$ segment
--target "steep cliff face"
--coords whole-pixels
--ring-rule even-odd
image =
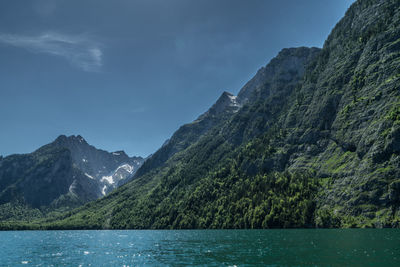
[[[400,20],[399,1],[358,1],[347,11],[346,15],[337,25],[328,38],[318,59],[310,68],[301,87],[296,92],[296,102],[292,103],[287,115],[282,115],[282,126],[288,134],[280,146],[287,154],[287,169],[308,168],[315,169],[318,176],[323,178],[326,184],[318,201],[321,209],[331,210],[338,215],[359,217],[360,223],[367,222],[370,218],[378,224],[384,224],[398,215],[398,205],[399,149],[398,120],[400,64]]]
[[[247,83],[240,91],[237,98],[239,102],[244,104],[243,108],[236,114],[232,117],[232,121],[222,127],[222,131],[224,134],[224,138],[235,144],[240,144],[264,133],[273,126],[280,115],[286,111],[287,105],[291,100],[293,91],[299,87],[304,75],[305,70],[308,65],[315,60],[316,56],[320,53],[320,48],[311,48],[301,47],[299,48],[288,48],[284,49],[263,68],[258,71],[254,78]]]
[[[1,189],[0,196],[0,204],[13,203],[17,203],[26,204],[34,208],[38,208],[48,206],[58,207],[63,205],[76,206],[95,199],[99,196],[97,192],[97,183],[93,180],[88,178],[79,169],[72,167],[72,158],[70,153],[67,149],[51,148],[47,148],[30,154],[22,155],[14,155],[4,158],[0,163],[0,181]]]
[[[285,48],[274,58],[266,66],[259,69],[255,76],[248,82],[245,85],[240,91],[238,95],[238,101],[243,104],[247,102],[254,102],[261,99],[264,99],[270,96],[277,96],[280,94],[288,94],[289,92],[282,90],[282,85],[287,87],[287,83],[297,83],[303,77],[306,67],[305,62],[309,63],[314,58],[316,53],[321,50],[318,48],[311,48],[301,47],[299,48]]]

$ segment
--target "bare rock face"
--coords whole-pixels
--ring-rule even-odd
[[[68,137],[61,135],[53,142],[40,148],[33,153],[21,155],[11,155],[0,160],[0,205],[16,201],[30,206],[34,208],[77,206],[105,195],[111,191],[124,181],[130,179],[143,162],[142,157],[129,157],[122,151],[110,153],[106,151],[97,149],[89,144],[80,136],[72,136]]]
[[[256,91],[263,91],[262,93],[264,98],[277,93],[277,91],[282,90],[277,86],[277,83],[298,81],[299,78],[303,77],[307,65],[315,56],[320,50],[319,48],[314,48],[301,47],[297,48],[288,48],[282,49],[278,55],[269,62],[266,66],[259,69],[255,76],[249,81],[245,85],[240,91],[237,98],[240,103],[243,104],[247,102],[254,102],[261,96],[253,93]],[[273,88],[265,88],[271,86],[272,84]]]
[[[74,165],[80,170],[89,178],[95,180],[99,185],[98,195],[102,196],[111,191],[120,185],[125,183],[130,180],[138,169],[143,164],[144,159],[140,157],[130,157],[123,151],[116,151],[111,153],[103,150],[98,149],[88,144],[80,135],[68,137],[61,135],[50,145],[70,149]]]

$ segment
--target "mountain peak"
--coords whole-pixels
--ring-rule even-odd
[[[115,151],[111,153],[115,156],[121,156],[128,157],[128,155],[124,152],[126,151],[120,150],[119,151]]]
[[[77,143],[88,144],[86,140],[80,135],[71,135],[67,137],[66,135],[61,135],[57,137],[55,141],[56,143],[61,144],[68,142],[69,143]]]
[[[218,99],[210,109],[199,117],[196,121],[202,120],[203,119],[209,116],[214,116],[220,114],[224,112],[236,112],[241,106],[239,102],[237,100],[237,96],[234,95],[226,91],[224,91]]]
[[[296,47],[284,48],[280,51],[276,57],[276,58],[283,57],[301,57],[306,56],[311,52],[317,52],[321,50],[321,48],[315,47],[308,47],[302,46],[300,47]]]
[[[221,97],[225,97],[228,96],[229,97],[234,95],[227,91],[224,91],[221,96]]]
[[[220,97],[218,99],[215,104],[215,105],[220,106],[224,106],[230,105],[236,103],[236,96],[226,91],[224,91]]]
[[[82,143],[87,143],[85,139],[80,135],[78,135],[74,136],[76,135],[72,135],[68,137],[69,140],[76,141]]]
[[[67,136],[62,134],[63,135],[59,135],[56,139],[55,141],[59,141],[66,140],[68,137]]]

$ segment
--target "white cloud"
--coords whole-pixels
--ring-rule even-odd
[[[84,35],[65,35],[52,32],[53,33],[46,33],[36,36],[29,36],[9,34],[0,34],[0,43],[7,44],[15,47],[19,47],[35,53],[43,53],[61,57],[68,61],[73,65],[85,71],[99,71],[102,65],[102,52],[99,44],[94,42]]]

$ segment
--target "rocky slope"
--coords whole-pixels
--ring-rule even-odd
[[[166,141],[163,146],[147,159],[143,165],[134,176],[139,177],[151,171],[153,172],[166,163],[166,161],[176,154],[176,153],[184,150],[199,140],[199,138],[209,132],[211,129],[224,122],[241,107],[241,103],[237,101],[236,96],[235,96],[228,92],[224,92],[212,107],[193,122],[182,126],[173,134],[171,138]]]
[[[332,216],[336,221],[341,220],[352,225],[367,225],[371,223],[376,226],[397,225],[399,213],[399,155],[398,144],[399,140],[398,127],[400,60],[400,1],[357,1],[347,12],[345,17],[338,23],[325,43],[322,53],[305,77],[303,84],[296,93],[297,101],[290,107],[286,116],[282,116],[281,127],[287,129],[288,136],[283,140],[287,145],[280,145],[287,155],[288,159],[286,164],[288,169],[309,168],[314,169],[325,185],[318,199],[317,219],[323,224],[332,224]],[[320,214],[329,214],[326,222]]]
[[[73,136],[67,137],[62,135],[53,142],[40,148],[33,153],[20,155],[12,155],[0,159],[0,218],[13,217],[11,210],[18,208],[35,209],[52,209],[74,207],[103,196],[117,186],[119,181],[130,178],[142,163],[143,159],[139,157],[130,158],[122,151],[110,153],[91,146],[80,136]]]
[[[70,136],[68,137],[61,135],[52,143],[47,146],[55,147],[66,148],[70,151],[74,165],[80,170],[89,178],[96,180],[99,184],[99,192],[103,195],[111,191],[119,185],[130,179],[134,175],[137,170],[143,163],[144,159],[140,157],[130,157],[123,151],[109,152],[95,148],[96,147],[90,145],[80,136]]]

